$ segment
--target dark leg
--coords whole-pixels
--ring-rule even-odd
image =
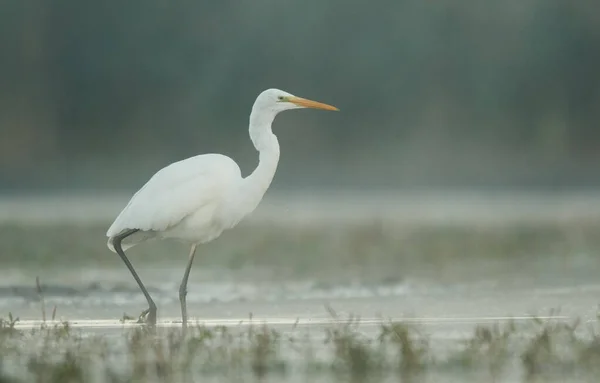
[[[134,278],[148,302],[149,308],[142,313],[141,317],[147,314],[147,323],[152,326],[156,326],[156,316],[157,308],[147,290],[122,249],[121,244],[122,240],[138,231],[138,229],[133,229],[125,232],[114,237],[113,242],[113,246],[115,250],[119,255],[124,262]]]
[[[182,319],[182,328],[185,330],[187,327],[187,310],[186,303],[187,287],[188,279],[194,258],[196,249],[196,243],[191,248],[189,256],[189,260],[186,268],[184,274],[180,287],[179,292],[179,297],[181,305]]]

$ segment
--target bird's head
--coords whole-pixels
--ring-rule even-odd
[[[287,92],[277,89],[272,88],[264,91],[258,96],[253,107],[256,109],[273,112],[276,114],[285,110],[304,108],[310,108],[334,111],[338,111],[339,109],[333,106],[319,102],[295,96]]]

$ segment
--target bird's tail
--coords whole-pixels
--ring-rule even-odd
[[[127,237],[121,242],[121,246],[124,251],[144,241],[154,238],[153,233],[149,232],[143,232],[139,231]],[[112,252],[116,253],[114,246],[114,242],[115,236],[110,236],[107,242],[107,246]]]

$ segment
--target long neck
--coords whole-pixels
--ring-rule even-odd
[[[254,210],[262,198],[271,183],[277,168],[280,154],[280,147],[276,136],[272,133],[271,126],[275,117],[275,113],[266,113],[253,108],[250,118],[250,124],[249,129],[250,137],[255,147],[259,153],[259,161],[258,165],[254,171],[242,181],[242,194],[247,206],[250,211]]]

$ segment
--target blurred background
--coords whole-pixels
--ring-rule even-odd
[[[5,0],[0,6],[0,192],[75,190],[133,191],[163,165],[200,153],[217,152],[234,157],[246,175],[257,164],[257,155],[248,137],[247,120],[254,99],[262,89],[274,87],[340,107],[341,113],[303,112],[284,113],[277,118],[274,129],[283,147],[280,167],[273,184],[273,190],[369,190],[451,188],[562,190],[600,187],[600,128],[600,7],[596,1],[529,0],[525,1],[422,1],[372,2],[344,0],[290,2],[274,0],[201,2],[149,0],[107,1],[59,0]]]
[[[323,302],[356,314],[455,316],[524,315],[559,307],[572,316],[594,317],[600,293],[600,128],[600,4],[597,0],[443,1],[275,0],[167,1],[5,0],[0,3],[0,266],[0,313],[10,311],[29,318],[39,318],[38,292],[33,282],[40,277],[48,304],[56,304],[65,318],[112,318],[142,310],[147,304],[123,262],[106,248],[106,229],[131,196],[158,168],[196,154],[215,152],[233,157],[246,175],[255,168],[259,158],[248,136],[248,116],[257,94],[271,86],[339,107],[341,112],[297,111],[279,114],[273,126],[282,146],[280,165],[270,190],[256,211],[238,227],[200,250],[190,280],[188,300],[192,316],[244,317],[248,312],[277,317],[312,317],[323,314]],[[179,316],[178,288],[189,248],[179,242],[159,241],[139,245],[127,252],[166,318]]]
[[[341,112],[301,111],[281,113],[273,124],[283,152],[273,184],[255,213],[234,229],[198,249],[188,286],[188,307],[191,319],[226,319],[236,324],[251,317],[255,320],[331,318],[325,307],[363,318],[432,318],[441,325],[433,350],[455,349],[463,327],[508,318],[561,314],[588,324],[597,319],[600,290],[600,8],[599,0],[419,0],[415,1],[319,0],[167,0],[1,0],[0,5],[0,316],[13,313],[0,327],[12,329],[13,315],[23,320],[45,318],[44,306],[63,320],[113,320],[141,312],[148,304],[121,259],[106,248],[106,230],[134,192],[164,165],[198,154],[214,152],[232,156],[246,176],[257,166],[258,156],[248,136],[248,116],[258,93],[272,87],[339,107]],[[154,241],[138,245],[127,252],[159,308],[159,318],[176,323],[180,317],[178,291],[190,248],[185,243]],[[480,349],[496,359],[476,359],[498,372],[505,363],[506,337],[494,329],[475,333],[476,339],[498,338]],[[566,370],[571,375],[575,359],[596,367],[589,357],[598,347],[573,341],[574,356],[567,355]],[[550,355],[540,371],[558,372],[547,334],[533,341],[541,355]],[[450,375],[470,364],[456,357],[458,369],[439,367]],[[37,372],[44,359],[20,359]],[[403,355],[425,355],[401,342]],[[325,347],[321,340],[314,344],[315,356]],[[519,364],[533,359],[519,354]],[[294,347],[292,359],[302,358]]]

